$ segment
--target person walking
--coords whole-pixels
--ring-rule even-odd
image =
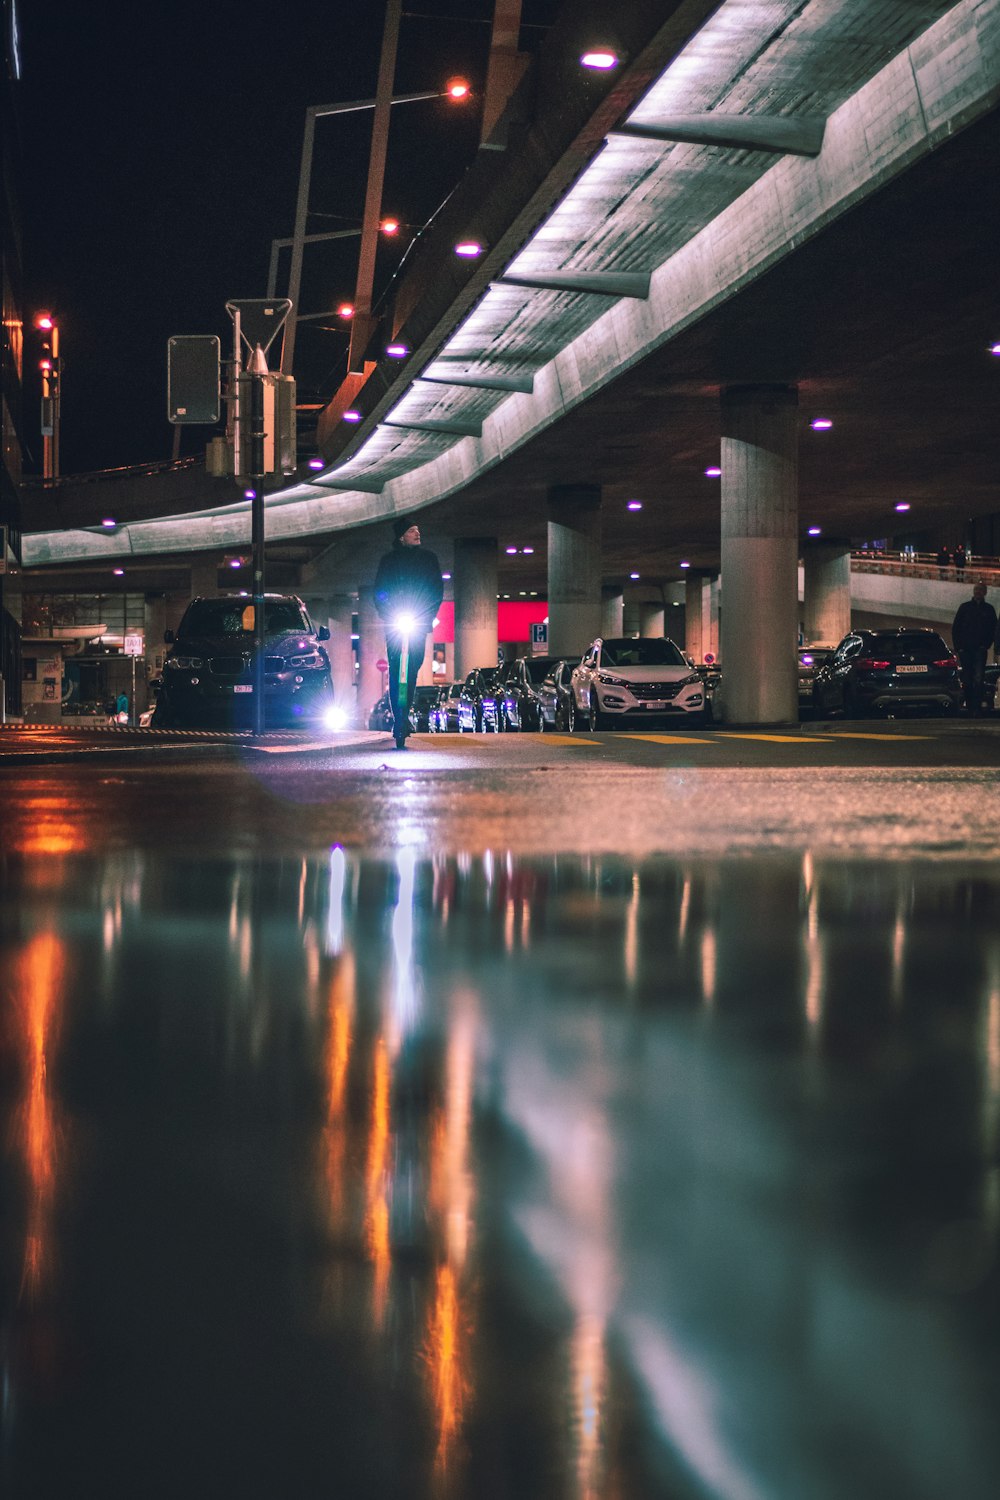
[[[988,649],[997,642],[998,622],[996,611],[986,600],[987,585],[980,581],[974,584],[972,598],[963,602],[956,613],[952,628],[952,642],[960,661],[966,708],[970,717],[981,716],[984,674]]]
[[[393,523],[394,543],[392,549],[381,558],[373,587],[375,602],[380,618],[386,623],[386,642],[389,667],[389,694],[393,720],[393,735],[397,749],[405,749],[405,741],[411,730],[409,714],[417,678],[426,650],[426,639],[443,598],[443,581],[437,556],[422,545],[419,525],[402,516]]]

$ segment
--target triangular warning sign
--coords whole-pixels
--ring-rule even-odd
[[[225,307],[234,321],[238,312],[241,338],[251,352],[259,344],[265,354],[286,320],[292,306],[290,298],[276,299],[244,299],[228,301]]]

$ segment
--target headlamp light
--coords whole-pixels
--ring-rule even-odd
[[[394,621],[394,628],[402,634],[408,635],[415,630],[417,621],[412,612],[405,611],[397,615]]]
[[[203,659],[192,656],[178,656],[174,657],[168,657],[165,663],[165,667],[177,670],[187,670],[198,669],[203,666]]]

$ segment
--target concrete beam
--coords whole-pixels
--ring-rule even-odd
[[[482,430],[482,423],[468,420],[450,420],[429,419],[418,421],[412,421],[396,419],[383,419],[379,426],[434,435],[480,438]]]
[[[538,273],[522,272],[505,274],[492,282],[494,286],[509,286],[531,289],[644,300],[649,297],[650,275],[646,273],[618,272],[569,272],[547,271]]]
[[[424,373],[417,377],[419,383],[438,385],[463,387],[509,393],[532,394],[535,379],[530,375],[496,375],[486,376],[461,374],[447,375],[436,375]]]
[[[645,119],[624,123],[609,134],[609,139],[624,137],[672,143],[685,143],[816,157],[821,152],[826,123],[825,119],[800,116],[727,115],[722,113],[711,112],[697,115],[674,116],[667,119]]]

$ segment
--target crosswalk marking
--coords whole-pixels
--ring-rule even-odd
[[[720,737],[729,738],[736,738],[777,743],[824,743],[824,739],[813,736],[800,736],[785,734],[731,732],[721,732]]]
[[[644,742],[668,745],[710,745],[714,744],[713,739],[690,737],[666,733],[662,734],[648,733],[620,733],[618,737]]]

